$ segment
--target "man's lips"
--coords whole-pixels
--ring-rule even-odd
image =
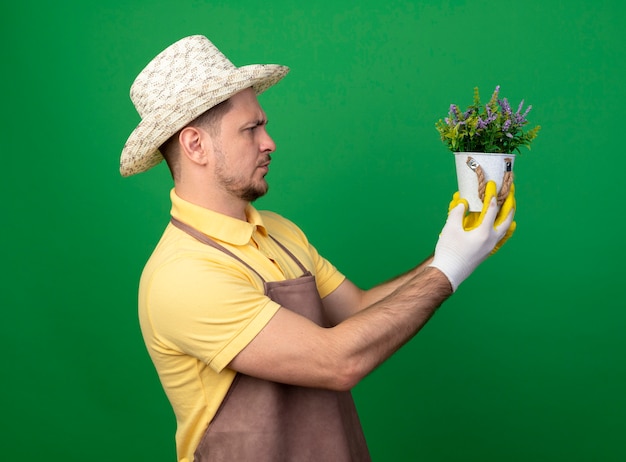
[[[271,162],[271,158],[268,159],[262,162],[258,165],[259,168],[264,169],[267,171],[269,171],[269,166]]]

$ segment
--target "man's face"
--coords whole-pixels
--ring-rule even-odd
[[[249,88],[231,97],[232,107],[222,117],[219,134],[213,138],[213,143],[215,155],[215,180],[226,192],[239,199],[251,202],[264,195],[268,190],[268,185],[264,177],[269,172],[270,155],[275,149],[275,143],[266,131],[267,117],[258,102],[255,91]]]

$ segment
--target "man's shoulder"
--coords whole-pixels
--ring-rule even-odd
[[[272,236],[283,241],[291,241],[300,245],[308,245],[308,238],[302,229],[294,222],[280,214],[272,211],[263,210],[258,212],[261,214],[267,232]]]
[[[286,227],[299,229],[297,225],[292,221],[284,216],[276,212],[268,210],[260,210],[259,213],[262,217],[263,223],[268,230],[273,227]]]
[[[267,210],[258,211],[262,217],[263,223],[270,234],[278,232],[284,232],[295,233],[304,236],[303,232],[295,222],[276,212]]]
[[[283,222],[287,222],[291,223],[291,220],[288,219],[284,216],[274,211],[268,210],[258,210],[258,212],[261,216],[262,217],[264,222],[269,221]]]

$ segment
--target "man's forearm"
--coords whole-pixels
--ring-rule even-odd
[[[341,352],[350,372],[348,381],[350,385],[357,383],[384,361],[415,335],[426,323],[438,308],[453,292],[450,283],[445,275],[435,268],[421,265],[403,277],[403,283],[397,284],[394,290],[373,304],[333,328],[341,345]]]
[[[416,267],[390,280],[376,286],[364,292],[362,299],[362,305],[359,311],[370,306],[386,297],[405,284],[419,274],[432,262],[433,256],[431,255]]]

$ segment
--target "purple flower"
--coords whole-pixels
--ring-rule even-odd
[[[522,117],[525,119],[528,114],[532,108],[532,104],[531,106],[530,104],[524,113]]]
[[[501,100],[498,100],[498,103],[502,109],[505,115],[510,116],[512,112],[511,109],[510,105],[506,97]]]
[[[525,125],[527,122],[526,117],[531,109],[532,109],[532,105],[528,107],[524,113],[520,114],[521,111],[523,107],[524,100],[522,100],[519,106],[517,111],[513,116],[513,120],[516,125]]]
[[[449,113],[452,118],[453,122],[458,122],[457,109],[456,105],[452,104],[450,106]]]
[[[497,85],[491,97],[490,103],[495,103],[497,100],[500,88],[500,87],[501,86]]]
[[[497,113],[493,112],[492,111],[490,107],[488,105],[485,107],[487,115],[488,116],[485,122],[487,124],[488,124],[496,120],[497,116]]]

